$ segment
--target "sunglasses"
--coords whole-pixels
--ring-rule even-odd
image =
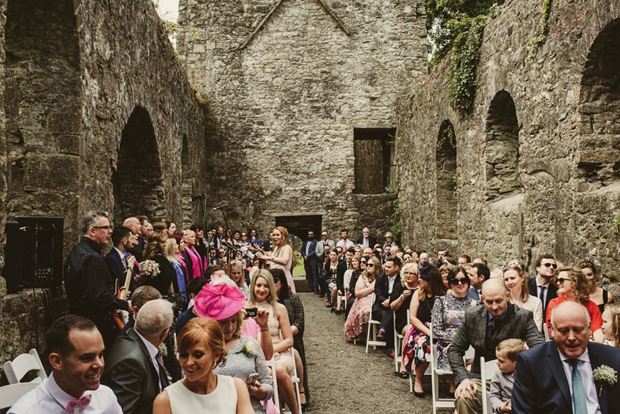
[[[360,261],[361,264],[365,264],[368,262],[366,261]]]
[[[546,268],[553,267],[555,269],[557,269],[557,264],[548,263],[544,263],[543,266],[548,267]]]
[[[451,284],[454,285],[467,285],[469,280],[470,279],[464,278],[459,278],[451,281]]]
[[[374,267],[374,264],[373,263],[369,263],[368,262],[367,267]]]
[[[570,279],[566,278],[558,278],[557,280],[557,284],[559,285],[564,283],[566,281],[570,281]]]

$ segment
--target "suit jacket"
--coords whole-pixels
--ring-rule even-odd
[[[344,294],[345,290],[344,289],[344,274],[348,269],[346,259],[344,260],[339,262],[337,268],[337,289]]]
[[[125,282],[125,278],[126,272],[121,258],[115,248],[111,248],[113,249],[105,256],[104,260],[109,270],[112,275],[114,281],[118,280],[118,284],[122,286]]]
[[[324,244],[323,240],[321,240],[317,242],[316,253],[317,257],[321,257],[323,254],[324,248]],[[334,241],[328,239],[326,243],[330,246],[330,250],[334,250],[336,246],[335,245]]]
[[[477,300],[475,301],[481,302],[481,298],[476,288],[472,286],[467,292],[467,296],[472,299]]]
[[[316,260],[318,257],[316,253],[318,243],[316,239],[311,239],[313,240],[308,240],[304,241],[302,245],[301,252],[302,256],[306,256],[306,253],[308,244],[310,244],[310,252],[308,256],[308,260],[313,261],[311,260]]]
[[[534,322],[533,316],[531,311],[519,308],[511,303],[507,303],[507,312],[503,322],[491,338],[487,339],[486,335],[488,318],[488,312],[484,304],[467,309],[463,320],[456,333],[448,352],[449,363],[454,375],[455,384],[459,384],[464,378],[480,378],[480,357],[485,357],[485,361],[496,360],[495,349],[502,340],[513,338],[519,338],[525,341],[530,348],[543,343],[544,339]],[[470,372],[466,370],[463,358],[470,345],[475,349],[475,358]]]
[[[547,284],[547,289],[546,299],[544,304],[544,312],[547,308],[549,303],[552,299],[557,297],[557,289],[558,291],[557,285],[552,283]],[[536,282],[536,277],[529,279],[528,284],[529,294],[538,297],[538,292]],[[544,314],[543,317],[544,320]]]
[[[386,300],[390,298],[390,294],[388,293],[389,287],[389,282],[387,274],[382,274],[377,277],[375,284],[375,293],[376,297],[375,301],[373,305],[373,312],[377,309],[381,308],[381,303]],[[400,275],[401,274],[397,273],[395,278],[394,285],[400,282]]]
[[[555,342],[551,340],[542,345],[521,353],[517,357],[513,393],[511,401],[513,413],[542,414],[563,414],[572,412],[572,399],[569,386]],[[620,373],[620,349],[609,346],[591,342],[588,345],[588,350],[592,371],[604,363]],[[599,397],[600,384],[596,386],[599,405],[603,414],[620,412],[620,385],[617,381],[613,386],[604,385]]]
[[[159,385],[160,381],[158,372],[155,367],[145,344],[132,327],[125,335],[119,336],[106,357],[105,366],[101,382],[113,390],[125,414],[152,414],[154,400],[159,393]]]
[[[373,250],[376,243],[376,238],[372,236],[370,236],[368,237],[369,241],[369,247]],[[364,246],[364,238],[362,234],[357,240],[357,244]]]

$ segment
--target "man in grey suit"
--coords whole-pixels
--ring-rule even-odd
[[[319,263],[321,263],[323,259],[324,247],[324,246],[328,245],[330,247],[330,251],[335,249],[336,245],[335,245],[334,241],[329,239],[329,235],[327,231],[323,230],[321,234],[321,240],[317,242],[316,251],[316,256],[319,257]]]
[[[530,348],[543,343],[544,339],[533,321],[532,311],[521,309],[509,302],[510,295],[503,282],[497,279],[490,279],[484,283],[482,287],[483,305],[470,308],[466,310],[464,319],[457,332],[448,351],[448,359],[453,372],[455,382],[458,386],[455,392],[455,407],[459,414],[479,413],[482,409],[482,399],[480,373],[480,357],[485,357],[485,361],[496,360],[495,350],[498,344],[506,339],[515,338],[524,340]],[[463,358],[467,350],[471,345],[475,350],[475,356],[471,371],[466,370]]]
[[[156,397],[168,384],[167,376],[158,352],[158,347],[163,343],[169,332],[173,319],[173,313],[171,305],[168,301],[161,299],[146,302],[138,312],[134,328],[130,328],[125,334],[118,337],[106,359],[106,364],[101,381],[113,390],[125,414],[152,414],[153,402]]]

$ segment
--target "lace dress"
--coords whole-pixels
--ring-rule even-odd
[[[356,298],[350,311],[344,326],[344,333],[345,337],[351,339],[357,337],[362,333],[364,326],[368,324],[370,312],[372,305],[372,294],[369,294],[363,297],[356,297]],[[370,288],[370,283],[364,273],[360,277],[363,281],[363,288]]]

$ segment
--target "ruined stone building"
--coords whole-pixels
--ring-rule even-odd
[[[462,119],[449,106],[447,92],[449,56],[428,75],[424,0],[180,0],[176,51],[151,0],[0,0],[0,227],[20,216],[64,217],[64,255],[77,242],[79,217],[93,208],[111,211],[115,225],[128,215],[141,214],[185,224],[203,220],[201,206],[206,205],[207,221],[239,228],[256,227],[263,233],[280,223],[294,230],[325,227],[335,236],[341,227],[349,227],[356,238],[361,227],[368,224],[377,237],[385,228],[398,189],[404,245],[434,251],[439,248],[488,257],[492,268],[518,256],[530,266],[540,253],[551,253],[567,264],[591,258],[607,276],[618,276],[618,237],[611,227],[620,208],[619,77],[620,71],[620,2],[552,1],[548,37],[530,61],[529,42],[540,33],[542,0],[508,0],[485,28],[473,113]],[[42,343],[45,328],[66,309],[62,288],[28,290],[8,295],[0,278],[0,363]],[[206,196],[204,204],[195,201],[195,195]]]

